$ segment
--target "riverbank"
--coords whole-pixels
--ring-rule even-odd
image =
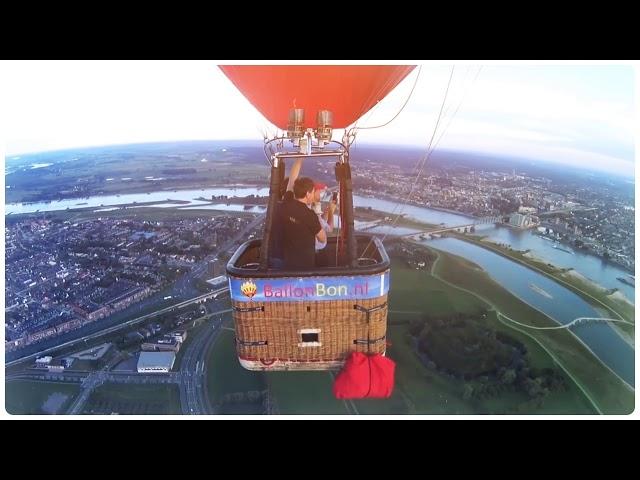
[[[545,275],[557,282],[569,288],[596,309],[603,318],[623,319],[634,324],[635,318],[635,310],[632,302],[620,300],[622,294],[610,295],[615,292],[599,286],[595,287],[583,283],[574,276],[566,276],[562,274],[572,269],[559,268],[536,256],[532,255],[530,251],[517,251],[480,237],[448,231],[446,235],[471,243],[492,251]],[[634,338],[635,330],[634,326],[622,323],[613,323],[612,328],[632,347],[635,343]],[[425,229],[428,225],[422,223],[421,228]]]
[[[356,207],[354,210],[354,219],[359,221],[368,222],[379,222],[377,226],[381,227],[390,226],[412,228],[422,231],[426,229],[437,229],[442,227],[439,225],[427,223],[415,220],[412,218],[408,217],[404,214],[398,217],[397,213],[393,214],[379,210],[360,207]]]
[[[474,244],[490,250],[502,256],[510,259],[547,276],[573,291],[599,311],[613,318],[626,320],[635,324],[635,312],[634,305],[628,301],[622,303],[619,299],[621,293],[616,297],[611,296],[613,292],[590,281],[572,269],[560,269],[533,255],[529,252],[523,252],[504,247],[480,237],[451,233],[447,234],[454,237]],[[635,346],[634,338],[635,328],[629,325],[616,323],[611,326],[617,330],[630,345]]]
[[[568,269],[559,273],[559,276],[587,291],[593,292],[596,297],[604,298],[606,303],[614,306],[614,311],[622,313],[624,319],[635,323],[635,305],[619,290],[613,291],[605,288],[592,281],[573,269]],[[615,323],[611,326],[622,336],[626,342],[635,347],[635,328],[624,324]],[[605,315],[609,314],[611,310],[600,307],[597,309]],[[599,306],[593,305],[597,308]]]
[[[545,260],[534,255],[529,251],[519,251],[504,247],[483,237],[457,233],[450,231],[447,235],[481,246],[520,263],[544,274],[570,288],[598,309],[615,318],[622,318],[630,322],[635,322],[635,309],[633,303],[629,300],[620,298],[625,296],[620,292],[616,295],[610,295],[614,292],[592,282],[586,283],[581,279],[575,278],[577,274],[569,276],[563,274],[572,269],[564,269],[556,267]],[[633,346],[634,328],[623,324],[618,324],[614,326],[623,333],[627,341],[631,341]],[[412,226],[423,230],[434,227],[433,225],[414,221]]]
[[[171,208],[166,208],[150,206],[142,206],[139,208],[118,208],[111,210],[98,211],[95,207],[81,210],[62,210],[34,213],[24,213],[13,215],[6,217],[5,222],[19,221],[29,218],[42,218],[45,214],[47,219],[55,219],[73,221],[98,218],[129,218],[144,214],[145,219],[151,221],[176,220],[187,218],[199,218],[206,215],[211,216],[255,216],[255,212],[232,211],[208,209],[204,210],[186,210],[179,207]]]
[[[471,220],[477,219],[478,217],[472,214],[436,206],[428,205],[423,204],[416,201],[408,201],[404,198],[399,199],[391,195],[386,194],[382,193],[377,196],[368,193],[366,194],[360,194],[361,197],[366,198],[378,198],[393,202],[399,205],[409,205],[416,207],[422,208],[426,208],[443,212],[457,215],[467,217]],[[398,208],[401,209],[401,206]]]
[[[614,258],[606,258],[600,255],[588,248],[577,248],[574,243],[566,240],[562,238],[558,239],[550,237],[538,231],[534,231],[533,234],[547,241],[552,242],[571,248],[573,250],[569,250],[555,246],[559,250],[574,255],[576,250],[581,254],[590,256],[604,262],[621,269],[630,274],[635,274],[634,269],[628,265],[619,262]]]
[[[220,204],[236,204],[250,206],[266,206],[269,199],[268,195],[264,196],[246,195],[248,196],[213,196],[213,198],[198,197],[193,200],[204,202],[211,205]]]

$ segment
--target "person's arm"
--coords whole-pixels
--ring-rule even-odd
[[[310,210],[308,210],[310,215],[305,217],[305,221],[310,229],[310,231],[315,233],[315,237],[318,241],[322,243],[326,243],[327,239],[327,235],[319,220],[319,216]]]
[[[295,182],[299,175],[301,169],[303,158],[297,158],[291,168],[289,176],[289,180],[287,188],[288,191],[293,191],[293,187]]]
[[[317,240],[322,243],[325,244],[327,241],[327,234],[323,228],[320,228],[320,229],[316,235]]]
[[[326,222],[328,226],[329,230],[327,231],[332,232],[334,228],[334,212],[336,208],[336,203],[332,200],[329,204],[326,211],[325,212],[322,216],[323,218]]]

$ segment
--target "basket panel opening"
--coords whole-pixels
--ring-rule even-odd
[[[301,335],[303,344],[304,343],[315,342],[319,342],[319,334],[317,333],[304,333],[302,334]]]

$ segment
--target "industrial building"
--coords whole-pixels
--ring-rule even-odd
[[[146,352],[144,351],[140,353],[137,365],[137,369],[138,373],[166,373],[170,372],[173,366],[176,356],[175,352]]]

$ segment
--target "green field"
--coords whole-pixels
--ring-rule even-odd
[[[393,257],[391,271],[391,292],[389,298],[389,310],[395,313],[389,315],[390,321],[414,318],[424,312],[428,312],[434,315],[439,315],[456,312],[467,313],[476,313],[487,307],[474,296],[450,287],[423,270],[416,270],[408,268],[399,260]],[[460,264],[467,269],[480,268],[460,258]]]
[[[428,312],[435,316],[456,312],[474,314],[485,309],[489,306],[477,297],[443,282],[425,271],[408,269],[394,259],[392,266],[392,289],[390,297],[389,334],[391,345],[387,354],[397,362],[396,386],[404,395],[410,407],[409,413],[424,414],[480,414],[484,413],[589,414],[597,413],[573,382],[567,377],[568,390],[564,392],[554,392],[546,398],[541,408],[529,408],[519,412],[515,410],[527,400],[523,393],[508,392],[480,401],[471,401],[462,399],[464,382],[428,369],[418,357],[405,321],[410,318],[420,318],[418,313],[411,315],[408,311]],[[527,360],[533,369],[554,368],[554,361],[532,338],[498,322],[491,312],[484,321],[486,327],[505,333],[524,344],[527,349]],[[487,277],[479,267],[461,258],[446,254],[442,254],[438,267],[456,271],[463,279],[475,275],[482,275],[486,277],[470,283],[487,285],[496,288],[501,288]],[[515,305],[527,306],[507,293]]]
[[[54,382],[48,382],[21,380],[13,380],[5,383],[5,409],[9,414],[16,415],[59,414],[64,414],[69,405],[80,391],[80,386],[77,384]]]
[[[354,212],[355,218],[357,220],[369,222],[370,221],[380,221],[379,226],[388,225],[392,225],[400,227],[415,228],[423,231],[427,229],[431,229],[435,230],[441,227],[439,225],[426,223],[405,217],[404,215],[397,217],[388,212],[373,209],[369,210],[365,208],[359,208],[357,206]],[[384,221],[384,217],[394,218],[390,221]]]
[[[206,385],[208,396],[216,412],[226,414],[262,414],[262,406],[252,402],[240,400],[232,404],[225,400],[226,395],[262,391],[266,389],[264,374],[260,372],[251,372],[241,367],[236,356],[235,349],[234,332],[230,330],[223,330],[219,334],[206,359]],[[225,322],[226,328],[232,325],[232,322]]]
[[[130,415],[177,415],[181,414],[179,389],[177,385],[169,384],[104,384],[93,391],[84,407],[83,414],[110,414],[114,413]]]
[[[503,320],[493,321],[496,330],[500,323],[513,337],[518,333],[527,338],[529,344],[537,343],[546,353],[535,354],[539,363],[542,357],[552,355],[555,361],[574,381],[600,412],[607,414],[628,414],[634,410],[634,391],[627,386],[600,361],[568,330],[524,331]],[[435,274],[451,284],[473,292],[485,300],[485,304],[491,306],[511,318],[518,319],[526,319],[526,323],[533,326],[555,326],[555,322],[545,315],[523,303],[495,282],[482,270],[465,268],[459,258],[445,253],[440,253],[440,259],[435,268]]]
[[[388,338],[390,344],[386,354],[396,362],[395,389],[391,399],[344,401],[335,400],[332,393],[333,374],[329,372],[250,372],[241,368],[236,358],[232,331],[223,332],[213,349],[209,360],[208,387],[212,400],[229,393],[268,388],[277,413],[307,415],[343,415],[352,414],[371,415],[510,414],[597,414],[592,401],[605,413],[629,413],[633,408],[633,395],[590,354],[568,332],[557,331],[549,338],[518,331],[498,320],[494,311],[489,311],[485,318],[478,318],[485,328],[501,332],[517,340],[526,347],[526,360],[531,370],[553,369],[564,379],[565,389],[551,392],[541,402],[535,403],[523,391],[507,390],[485,398],[465,398],[465,383],[477,388],[477,381],[464,381],[428,368],[418,355],[413,338],[409,333],[409,322],[427,311],[432,315],[445,315],[456,312],[477,315],[491,306],[478,297],[453,286],[424,270],[409,269],[401,260],[393,259]],[[495,283],[477,266],[458,257],[440,253],[435,273],[486,295],[504,313],[516,316],[537,313],[537,322],[552,322],[548,318],[532,309]],[[568,375],[546,351],[546,346],[573,376]],[[255,409],[244,411],[236,405],[235,414],[257,413]],[[593,399],[588,398],[571,376],[579,379],[580,384]]]
[[[262,406],[247,402],[219,405],[225,395],[241,392],[269,390],[275,404],[275,412],[285,415],[292,414],[308,415],[313,414],[331,414],[380,413],[380,400],[366,400],[355,402],[355,407],[350,403],[334,399],[332,392],[333,378],[331,372],[253,372],[243,369],[238,362],[234,346],[234,333],[227,329],[219,335],[209,357],[207,367],[207,385],[209,396],[218,407],[218,413],[243,415],[263,413]],[[386,404],[382,411],[386,413],[407,413],[406,408],[398,393],[391,398],[382,402]]]
[[[309,415],[317,415],[328,414],[337,415],[349,413],[344,403],[334,398],[332,392],[332,377],[330,372],[270,372],[265,374],[268,378],[271,390],[274,396],[279,414],[286,415],[290,414]]]
[[[137,147],[128,150],[124,145],[117,153],[97,152],[67,153],[67,157],[78,157],[72,161],[68,159],[52,159],[53,166],[32,170],[19,169],[6,176],[6,183],[12,187],[6,190],[6,203],[30,201],[38,201],[45,197],[55,199],[72,196],[71,190],[79,186],[85,195],[108,195],[120,193],[140,193],[162,190],[189,189],[225,186],[234,183],[264,183],[268,173],[268,165],[261,159],[252,159],[244,152],[214,151],[207,147],[195,145],[181,150],[179,154],[164,152],[143,152]],[[145,177],[163,178],[149,182]],[[123,182],[123,176],[131,179]],[[58,154],[64,156],[65,151]]]

